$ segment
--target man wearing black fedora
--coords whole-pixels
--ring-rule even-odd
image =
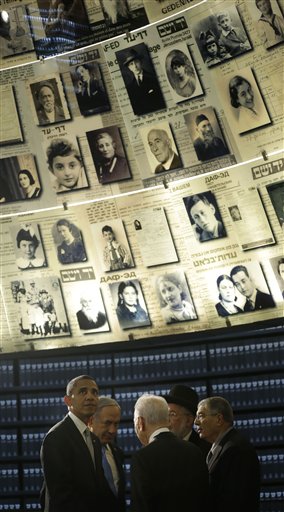
[[[141,115],[156,111],[161,109],[166,108],[165,102],[161,91],[160,86],[150,60],[147,67],[152,67],[152,72],[146,69],[143,62],[144,57],[132,48],[123,53],[122,60],[122,66],[128,70],[131,76],[129,82],[126,77],[125,83],[133,111],[137,115]]]
[[[170,430],[179,438],[191,442],[200,448],[205,458],[210,449],[211,444],[203,439],[201,439],[193,427],[199,400],[197,392],[189,386],[177,384],[170,390],[169,394],[164,397],[167,402],[169,407],[170,425]]]

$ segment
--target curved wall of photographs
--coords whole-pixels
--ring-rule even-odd
[[[279,33],[266,31],[255,2],[227,1],[224,13],[224,2],[125,2],[119,18],[108,12],[104,2],[80,2],[75,23],[74,12],[66,12],[63,17],[48,9],[48,1],[25,3],[16,0],[1,10],[1,157],[0,161],[1,267],[1,347],[3,352],[26,350],[31,345],[37,350],[119,341],[241,325],[282,317],[284,281],[283,246],[283,91],[281,87],[283,43],[282,2],[271,1],[279,25]]]

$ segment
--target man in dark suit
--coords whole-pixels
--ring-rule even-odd
[[[178,155],[173,151],[172,146],[172,142],[166,130],[160,129],[151,129],[148,135],[148,142],[150,150],[160,164],[155,168],[155,174],[157,174],[169,170],[177,169],[182,167],[182,162]]]
[[[91,296],[85,293],[80,298],[81,309],[77,311],[76,315],[80,329],[83,330],[99,329],[101,327],[106,324],[106,317],[104,313],[98,310],[95,299]]]
[[[233,411],[228,401],[221,397],[211,397],[199,402],[195,422],[200,438],[213,443],[207,459],[210,481],[210,508],[219,512],[259,512],[260,476],[259,462],[255,449],[247,439],[233,427]]]
[[[234,267],[231,271],[230,275],[236,287],[240,293],[246,297],[246,301],[244,307],[244,311],[250,311],[264,309],[272,307],[276,307],[274,301],[271,295],[263,292],[257,289],[251,277],[250,276],[246,267],[242,265],[239,265]]]
[[[64,419],[51,428],[45,437],[41,449],[41,460],[44,476],[44,484],[41,501],[45,512],[89,512],[94,509],[100,511],[117,512],[116,500],[109,488],[108,483],[104,475],[102,464],[101,445],[99,439],[88,429],[88,423],[97,406],[99,392],[98,387],[94,379],[87,375],[81,375],[71,380],[67,386],[64,401],[69,410]]]
[[[142,63],[142,57],[137,53],[135,49],[131,49],[126,52],[123,64],[132,74],[132,80],[128,83],[126,85],[127,90],[134,114],[141,115],[166,108],[166,105],[156,76],[154,72],[150,72],[143,68]]]
[[[185,385],[178,384],[173,386],[168,395],[164,396],[164,397],[167,402],[169,407],[170,429],[178,438],[192,443],[199,447],[202,452],[205,459],[210,449],[211,444],[200,438],[193,426],[199,400],[197,392],[193,389]]]
[[[131,466],[131,485],[132,505],[134,512],[169,512],[186,510],[188,512],[203,512],[208,509],[208,473],[204,459],[200,450],[193,444],[178,439],[169,429],[169,415],[167,402],[163,397],[144,394],[136,401],[134,412],[134,421],[135,431],[140,441],[145,446],[133,454]]]
[[[125,478],[123,465],[124,459],[124,453],[116,444],[116,437],[121,417],[121,408],[117,401],[108,397],[100,397],[96,411],[92,418],[89,426],[91,430],[99,439],[105,450],[107,462],[111,471],[109,479],[110,486],[117,500],[117,512],[125,512],[126,505],[125,498]]]

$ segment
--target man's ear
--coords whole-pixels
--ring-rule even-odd
[[[146,428],[145,420],[142,416],[138,417],[137,421],[137,425],[138,429],[140,432],[144,432]]]
[[[67,404],[68,408],[71,408],[72,403],[71,398],[70,396],[66,395],[64,397],[64,402],[66,406]]]

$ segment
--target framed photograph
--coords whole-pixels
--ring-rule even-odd
[[[216,311],[220,317],[226,317],[244,312],[245,298],[243,294],[239,292],[230,274],[229,269],[222,269],[223,271],[217,273],[215,270],[214,275],[214,279],[212,273],[209,279],[210,285],[212,288],[213,279],[216,285],[214,289],[215,293],[215,307]]]
[[[95,250],[103,272],[120,271],[134,267],[134,264],[124,225],[121,219],[111,219],[103,222],[92,224],[91,226],[95,242]]]
[[[73,68],[70,72],[79,109],[83,116],[87,116],[108,111],[111,109],[109,100],[99,65],[96,61],[93,61],[85,63],[79,64]]]
[[[244,301],[242,308],[244,312],[247,312],[275,307],[275,303],[266,282],[261,266],[258,262],[250,262],[252,263],[241,264],[237,264],[230,268],[230,277],[234,285]]]
[[[221,157],[228,154],[229,150],[220,128],[220,126],[214,110],[211,106],[206,108],[184,115],[184,120],[193,144],[198,160],[203,162],[215,158]]]
[[[165,122],[141,128],[140,133],[144,145],[145,151],[151,171],[148,175],[158,174],[184,167],[183,166],[169,123]],[[145,168],[146,170],[145,161],[145,154],[141,159],[141,176],[146,177]]]
[[[86,173],[79,143],[75,136],[67,131],[66,130],[64,136],[55,137],[51,139],[49,137],[45,142],[44,146],[51,184],[54,191],[58,194],[80,190],[89,187],[88,179]]]
[[[11,291],[14,303],[16,307],[19,329],[23,336],[27,339],[32,339],[65,336],[70,335],[70,329],[64,303],[59,279],[55,277],[48,277],[43,278],[19,280],[11,282]]]
[[[151,324],[150,320],[139,280],[135,279],[134,280],[122,281],[109,284],[111,294],[116,313],[121,329],[130,329],[152,325]]]
[[[169,324],[198,319],[197,316],[185,276],[182,271],[177,270],[163,274],[157,277],[155,283],[157,296],[160,304],[161,314],[165,323]]]
[[[230,127],[238,134],[243,134],[255,129],[271,124],[271,119],[253,72],[251,68],[244,68],[227,74],[218,80],[218,84],[221,100],[223,104],[227,121]]]
[[[39,225],[35,223],[17,223],[10,228],[11,236],[14,245],[16,258],[15,262],[19,270],[28,270],[38,268],[46,267],[47,263]]]
[[[139,116],[160,110],[166,108],[166,106],[156,72],[149,54],[147,46],[143,43],[115,52],[129,98],[134,114]]]
[[[39,126],[44,126],[65,121],[71,119],[62,84],[61,79],[59,75],[55,75],[53,76],[47,77],[43,80],[39,81],[31,82],[27,85],[28,91],[28,95],[30,96],[35,123]]]
[[[279,181],[281,182],[274,183],[266,186],[267,191],[269,195],[270,199],[276,215],[280,225],[284,232],[284,181]]]
[[[66,218],[60,218],[55,224],[52,229],[52,233],[54,241],[56,245],[57,256],[58,260],[62,264],[66,264],[83,262],[87,261],[87,256],[84,243],[81,232],[77,226],[72,222]]]
[[[269,260],[280,291],[282,296],[282,299],[284,299],[284,255],[272,258]]]
[[[197,45],[199,49],[204,62],[208,68],[214,66],[243,54],[252,49],[246,30],[236,7],[232,6],[227,6],[223,9],[221,5],[219,10],[209,16],[204,18],[193,26],[193,31]]]
[[[14,56],[29,52],[34,50],[34,46],[28,19],[26,6],[19,5],[8,9],[6,9],[1,11],[1,36],[0,55],[0,59],[3,58]]]
[[[35,158],[32,154],[24,154],[22,155],[14,156],[0,159],[0,205],[3,204],[16,201],[27,200],[39,198],[41,194],[42,190],[41,186]]]
[[[215,239],[223,238],[227,236],[226,232],[217,203],[215,196],[211,191],[204,192],[185,197],[183,199],[185,207],[193,229],[196,239],[200,242],[204,242]]]
[[[192,99],[204,94],[204,92],[200,81],[191,55],[188,46],[182,43],[175,45],[174,49],[161,52],[161,57],[165,64],[165,69],[167,78],[170,88],[171,96],[176,103],[190,99]]]
[[[109,126],[109,127],[93,130],[86,133],[87,138],[97,175],[98,179],[101,184],[106,184],[125,180],[131,178],[131,171],[127,160],[122,138],[118,126]]]
[[[280,9],[278,0],[257,0],[256,2],[247,2],[247,7],[251,15],[258,39],[267,50],[284,41],[284,21],[283,14]]]

